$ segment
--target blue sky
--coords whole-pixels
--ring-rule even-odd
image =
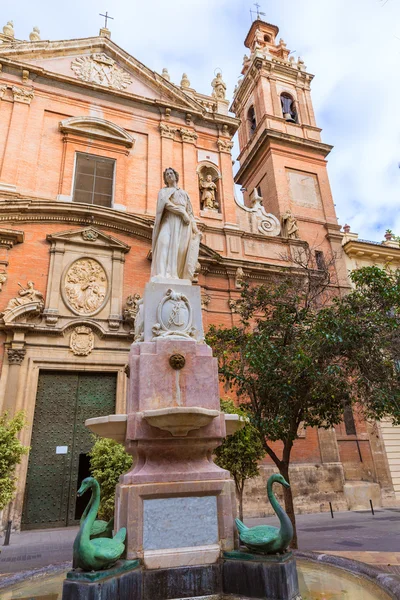
[[[361,238],[381,241],[386,228],[400,232],[400,112],[398,108],[400,91],[400,0],[259,0],[266,20],[279,26],[280,34],[294,54],[303,58],[309,71],[315,75],[312,87],[312,96],[318,125],[323,129],[323,141],[336,146],[329,158],[329,175],[340,224],[348,223]],[[255,6],[242,0],[114,0],[107,5],[107,0],[70,1],[62,3],[45,0],[16,0],[0,10],[0,26],[13,19],[16,38],[27,39],[34,24],[40,27],[42,39],[59,40],[97,35],[103,20],[98,14],[108,10],[114,20],[109,22],[113,41],[151,68],[159,72],[167,66],[172,81],[179,84],[183,72],[187,73],[193,87],[200,92],[210,93],[215,68],[221,69],[231,97],[240,72],[244,52],[243,41],[251,24],[249,10]]]

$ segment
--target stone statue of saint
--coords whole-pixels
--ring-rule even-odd
[[[36,290],[32,281],[28,281],[26,289],[19,284],[21,288],[18,293],[20,296],[10,299],[2,315],[13,309],[26,304],[33,302],[38,302],[43,304],[43,295],[40,291]]]
[[[281,216],[282,232],[283,236],[289,238],[295,239],[299,238],[298,229],[296,218],[292,214],[289,209]]]
[[[218,210],[218,204],[216,201],[215,190],[216,192],[217,187],[212,178],[212,174],[207,174],[206,179],[200,178],[199,186],[201,191],[201,204],[203,209]]]
[[[226,85],[222,78],[222,74],[218,72],[216,76],[213,80],[211,84],[213,89],[212,96],[217,99],[220,100],[224,100],[226,95]]]
[[[179,174],[172,168],[167,168],[164,172],[164,180],[166,187],[162,188],[158,195],[156,215],[152,239],[152,255],[151,278],[154,282],[161,279],[188,279],[192,281],[197,265],[201,235],[196,223],[188,194],[178,186]]]

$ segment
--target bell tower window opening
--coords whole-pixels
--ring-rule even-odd
[[[82,203],[93,204],[106,207],[111,207],[112,205],[114,182],[115,160],[89,154],[81,153],[76,153],[75,178],[74,184],[73,201]]]
[[[325,260],[323,251],[315,251],[315,258],[318,271],[319,270],[325,270],[326,265],[325,264]]]
[[[257,125],[254,107],[255,106],[251,106],[248,111],[247,115],[247,119],[249,124],[249,131],[250,137],[253,135],[256,129]]]
[[[264,36],[264,40],[266,43],[270,43],[271,41],[271,37],[269,35],[265,34]]]
[[[298,117],[294,99],[287,93],[282,93],[280,97],[281,101],[282,110],[283,116],[286,121],[294,123],[298,123]]]

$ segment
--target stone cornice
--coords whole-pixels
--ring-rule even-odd
[[[343,244],[343,251],[351,258],[356,257],[354,258],[378,259],[383,262],[400,261],[400,249],[382,244],[375,244],[367,241],[355,240],[349,240]]]
[[[13,247],[16,243],[22,243],[24,240],[24,232],[20,230],[7,229],[1,228],[0,231],[0,246],[5,246],[9,248]]]
[[[319,142],[304,139],[280,132],[269,129],[265,129],[262,133],[238,171],[234,179],[235,183],[240,183],[241,180],[251,167],[255,164],[257,155],[259,155],[265,148],[270,141],[277,142],[286,145],[295,146],[315,153],[321,155],[325,158],[329,154],[333,147],[333,146]]]

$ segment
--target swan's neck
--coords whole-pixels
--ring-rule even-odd
[[[92,489],[90,500],[88,504],[86,506],[80,520],[80,523],[83,523],[86,518],[91,506],[93,502],[93,491]]]
[[[286,513],[280,505],[275,496],[273,491],[272,486],[274,482],[269,480],[267,484],[267,492],[269,500],[274,510],[280,521],[280,528],[279,533],[282,539],[290,541],[293,536],[293,527],[291,521]]]
[[[87,514],[81,526],[81,536],[90,540],[90,535],[93,524],[96,518],[99,507],[100,501],[100,488],[98,483],[95,479],[92,484],[92,494],[91,499],[85,512],[88,510]],[[88,509],[89,505],[90,506],[89,510]]]

